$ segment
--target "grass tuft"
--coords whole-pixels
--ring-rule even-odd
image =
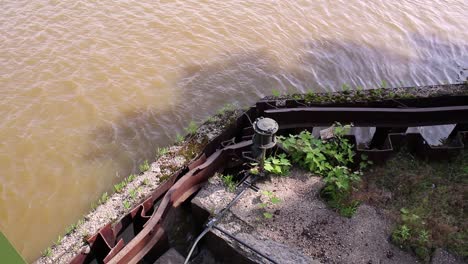
[[[139,169],[141,173],[148,171],[150,168],[150,164],[149,166],[148,160],[146,160],[141,164],[139,165]]]

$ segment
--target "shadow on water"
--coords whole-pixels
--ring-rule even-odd
[[[126,165],[119,169],[120,176],[137,170],[138,164],[146,159],[153,160],[157,146],[171,145],[177,133],[183,134],[183,129],[191,119],[198,122],[213,114],[227,103],[243,106],[250,105],[260,98],[271,93],[273,89],[283,92],[305,92],[309,90],[321,91],[340,90],[343,82],[353,87],[361,86],[367,89],[374,88],[385,80],[390,87],[402,86],[425,85],[464,81],[463,73],[468,68],[467,45],[438,41],[413,34],[409,41],[414,44],[417,55],[412,57],[382,48],[350,42],[336,42],[332,40],[307,41],[297,46],[297,62],[294,67],[284,68],[280,67],[266,50],[221,55],[213,63],[192,65],[183,68],[180,78],[175,87],[176,98],[167,109],[146,108],[136,111],[124,113],[116,122],[102,126],[91,133],[92,150],[86,155],[87,161],[120,160],[125,152]]]

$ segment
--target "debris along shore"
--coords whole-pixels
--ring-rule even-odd
[[[169,149],[167,156],[169,160],[180,162],[176,164],[152,164],[152,172],[156,173],[158,180],[154,180],[152,187],[149,192],[161,183],[170,176],[170,171],[174,171],[186,164],[192,159],[196,157],[206,143],[205,141],[209,141],[216,137],[218,130],[220,134],[230,122],[226,122],[225,119],[234,120],[241,112],[227,111],[227,115],[215,117],[219,120],[210,120],[199,129],[197,135],[201,133],[202,137],[196,136],[187,139],[185,144],[175,147]],[[114,204],[111,208],[116,207],[118,212],[114,216],[110,215],[107,220],[92,222],[88,221],[84,223],[82,222],[64,237],[59,245],[52,247],[50,254],[38,260],[39,263],[46,263],[55,262],[66,263],[70,260],[67,256],[76,254],[76,250],[83,249],[86,251],[85,243],[82,242],[83,238],[95,233],[96,230],[102,227],[102,222],[108,223],[121,217],[129,210],[122,210],[122,206],[118,204]],[[126,193],[120,198],[135,197],[135,192],[131,192],[137,188],[139,184],[131,184],[136,182],[141,184],[145,182],[141,177],[149,173],[147,172],[136,177],[132,177],[132,181],[128,181],[125,185],[122,193]],[[454,92],[458,95],[464,95],[468,94],[468,90],[465,83],[460,85],[451,85]],[[411,99],[398,99],[399,103],[394,99],[389,100],[384,99],[383,104],[397,103],[399,104],[411,102]],[[142,199],[132,199],[130,205],[125,206],[122,199],[120,201],[124,209],[131,206]],[[436,96],[440,96],[441,86],[427,87],[430,90],[438,91]],[[108,201],[113,201],[112,195],[104,204],[99,206],[96,211],[102,206],[106,207]],[[281,103],[279,98],[274,98],[275,104]],[[143,191],[136,197],[140,198],[145,196]],[[342,93],[338,93],[341,96],[349,94],[346,90]],[[87,219],[94,221],[92,216],[93,211]],[[320,97],[329,97],[329,93],[325,95],[317,95]],[[295,95],[293,101],[299,101],[298,97]],[[270,100],[268,97],[265,101],[267,106]],[[429,94],[427,98],[430,101],[432,95]],[[368,102],[370,105],[373,101],[370,98]],[[257,104],[259,111],[262,106]],[[302,104],[309,104],[302,100]],[[420,97],[414,100],[422,100]],[[451,102],[456,99],[451,98]],[[462,96],[456,98],[464,98]],[[446,94],[449,96],[450,92]],[[195,139],[199,140],[193,141]]]

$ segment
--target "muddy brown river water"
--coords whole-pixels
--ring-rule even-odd
[[[110,192],[113,184],[137,169],[139,163],[146,159],[153,160],[157,147],[170,144],[191,120],[199,122],[227,103],[248,105],[275,90],[283,92],[329,91],[339,89],[345,83],[352,87],[374,88],[384,80],[390,86],[405,86],[450,83],[464,80],[468,64],[468,2],[464,0],[429,0],[425,1],[361,0],[237,1],[192,0],[180,1],[10,0],[1,0],[0,5],[0,228],[28,261],[32,261],[73,222],[90,209],[90,205],[105,191]]]

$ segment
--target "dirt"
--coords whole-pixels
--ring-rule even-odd
[[[329,209],[319,197],[319,192],[323,185],[321,179],[299,169],[293,169],[289,177],[275,177],[256,184],[261,190],[259,193],[249,189],[230,211],[230,215],[226,217],[220,225],[234,234],[241,237],[250,234],[265,241],[274,241],[299,252],[309,258],[309,262],[332,263],[418,263],[417,258],[411,254],[402,250],[390,243],[389,239],[392,226],[392,222],[388,219],[375,208],[365,204],[360,206],[353,218],[346,218]],[[212,180],[210,185],[201,191],[193,202],[209,211],[215,213],[224,207],[234,195],[226,192],[220,181]],[[260,204],[268,202],[269,198],[262,191],[269,191],[282,202],[270,204],[265,208],[261,208]],[[269,251],[273,258],[284,259],[278,253]],[[271,219],[266,219],[262,213],[269,212],[273,215]]]

